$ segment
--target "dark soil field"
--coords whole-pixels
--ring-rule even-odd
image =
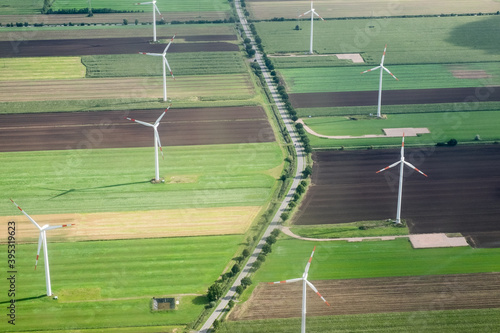
[[[401,218],[406,220],[411,233],[453,233],[458,232],[470,237],[469,242],[478,247],[500,246],[500,174],[497,169],[500,162],[500,145],[475,145],[477,146],[432,147],[405,150],[405,159],[427,174],[427,178],[405,167]],[[370,220],[394,219],[396,215],[399,175],[399,166],[377,174],[375,172],[399,160],[400,156],[400,149],[380,150],[316,152],[313,156],[314,161],[312,182],[313,186],[309,189],[294,223],[300,225],[328,224]]]
[[[57,56],[109,55],[112,54],[130,54],[142,52],[162,53],[165,48],[166,44],[150,44],[151,37],[134,37],[132,38],[108,38],[84,39],[33,40],[19,41],[0,41],[0,58],[9,57],[34,57]],[[181,43],[172,43],[169,52],[201,52],[224,51],[239,51],[238,45],[227,42],[217,41],[210,42],[204,39],[207,42]],[[170,40],[172,36],[157,37],[158,39]]]
[[[153,146],[153,129],[124,119],[124,117],[133,118],[153,124],[165,109],[159,110],[145,110],[90,112],[23,114],[0,115],[0,152],[47,150],[136,147],[146,147]],[[162,119],[159,129],[160,138],[163,146],[273,142],[275,138],[263,108],[257,107],[227,107],[223,108],[170,109]]]
[[[370,278],[360,279],[311,281],[318,290],[331,305],[327,306],[309,287],[307,293],[307,316],[315,316],[417,311],[493,308],[500,307],[500,273],[485,273],[479,274],[442,275],[384,278]],[[230,316],[229,320],[246,320],[301,317],[302,282],[286,284],[260,284],[253,293],[251,298],[240,308],[236,308]]]
[[[383,91],[382,100],[382,104],[387,105],[422,104],[439,103],[452,103],[482,101],[500,101],[500,87],[483,87],[473,88],[453,88],[431,89],[393,90],[389,90]],[[333,107],[354,106],[361,106],[376,105],[378,98],[378,91],[357,91],[355,92],[340,92],[318,93],[303,93],[289,94],[290,101],[295,108]]]

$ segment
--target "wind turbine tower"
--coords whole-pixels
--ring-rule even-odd
[[[164,50],[163,53],[155,53],[139,52],[139,54],[154,56],[161,56],[162,58],[163,78],[163,101],[167,102],[167,97],[166,78],[166,68],[167,66],[173,79],[175,80],[175,78],[170,67],[166,58],[166,54],[168,50],[176,35],[174,35]]]
[[[49,259],[48,255],[47,242],[46,231],[64,227],[72,226],[74,224],[52,226],[46,225],[40,227],[34,219],[33,219],[20,207],[11,199],[10,199],[15,206],[37,227],[40,232],[38,244],[37,257],[36,255],[35,270],[36,270],[37,265],[39,257],[40,250],[43,245],[44,257],[44,263],[46,283],[46,290],[47,296],[52,296],[49,265]]]
[[[317,13],[313,7],[313,1],[311,0],[311,9],[308,11],[298,16],[300,17],[304,16],[310,13],[311,13],[311,29],[310,44],[310,48],[309,53],[312,54],[313,54],[313,27],[314,15],[318,16],[320,19],[324,21],[324,19]]]
[[[407,161],[405,161],[404,152],[404,134],[403,132],[401,151],[401,155],[400,160],[376,172],[377,173],[382,172],[399,164],[400,166],[400,173],[398,193],[397,211],[395,223],[400,225],[401,221],[401,208],[402,196],[403,178],[404,164],[415,170],[424,176],[428,177],[427,175]]]
[[[168,110],[169,110],[170,106],[168,106],[166,110],[161,114],[154,124],[152,124],[141,121],[131,118],[126,117],[125,119],[141,124],[148,127],[152,127],[154,131],[154,136],[155,158],[155,183],[159,183],[160,181],[159,172],[159,168],[158,147],[159,147],[161,152],[162,158],[164,158],[159,134],[157,129],[159,125],[161,120]]]
[[[271,282],[269,284],[289,283],[294,282],[302,281],[302,312],[301,329],[301,333],[305,333],[306,323],[306,296],[307,287],[308,285],[329,307],[330,305],[325,299],[318,291],[312,283],[307,280],[309,268],[315,251],[315,247],[314,247],[310,257],[306,265],[305,270],[301,278],[297,278],[283,281]]]
[[[382,84],[383,72],[384,70],[389,73],[392,77],[398,81],[400,80],[384,66],[384,60],[386,53],[387,45],[386,43],[384,50],[380,65],[371,69],[362,72],[361,74],[376,70],[380,68],[379,90],[378,96],[378,100],[377,117],[381,119],[381,104],[382,88]]]
[[[157,42],[156,31],[156,11],[161,17],[162,15],[157,6],[156,5],[156,0],[155,0],[151,2],[135,3],[135,5],[145,5],[152,4],[153,6],[153,24],[154,36],[153,41],[156,42]]]

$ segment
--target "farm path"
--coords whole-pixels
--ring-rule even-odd
[[[289,227],[282,226],[280,229],[285,234],[291,237],[302,240],[311,241],[339,241],[356,242],[360,242],[364,240],[394,240],[397,238],[407,238],[411,236],[409,235],[387,236],[362,237],[335,238],[309,238],[300,236],[295,234],[291,231]]]
[[[281,117],[285,125],[295,149],[297,166],[292,184],[289,190],[269,226],[264,233],[254,251],[250,256],[246,264],[226,295],[222,299],[212,314],[203,325],[199,332],[208,333],[214,321],[221,316],[225,312],[229,302],[236,293],[236,287],[241,284],[241,280],[249,274],[253,265],[261,251],[266,239],[274,229],[278,227],[281,220],[280,216],[285,210],[292,198],[302,178],[302,173],[306,166],[306,155],[302,144],[294,126],[294,123],[288,115],[279,95],[276,86],[272,80],[268,69],[264,62],[262,52],[259,51],[255,43],[255,39],[249,27],[249,25],[242,10],[240,0],[235,0],[235,5],[239,19],[247,37],[251,39],[251,42],[256,52],[255,58],[261,69],[262,74],[271,93],[273,100],[277,107]]]

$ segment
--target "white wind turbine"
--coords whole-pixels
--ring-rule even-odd
[[[163,101],[167,101],[167,97],[166,78],[166,66],[167,66],[169,70],[172,77],[175,81],[175,78],[170,67],[166,58],[166,54],[168,49],[173,41],[176,35],[174,35],[169,43],[161,54],[159,53],[155,53],[139,52],[139,54],[149,55],[154,56],[161,56],[163,59],[162,63],[163,67]]]
[[[426,177],[428,177],[428,176],[410,163],[406,161],[405,162],[404,151],[404,134],[403,132],[401,151],[401,157],[399,161],[392,164],[376,172],[377,173],[378,173],[382,172],[399,164],[400,164],[400,171],[399,186],[398,195],[397,210],[397,214],[395,223],[400,225],[401,221],[401,206],[402,196],[403,176],[403,172],[404,166],[405,164],[411,168],[417,171]]]
[[[308,11],[298,16],[301,17],[306,15],[310,13],[311,13],[311,28],[310,45],[310,49],[309,53],[312,54],[313,54],[313,27],[314,15],[318,16],[320,19],[324,21],[324,19],[317,13],[313,7],[313,1],[311,0],[311,9]]]
[[[168,110],[169,110],[170,106],[167,107],[167,108],[153,124],[148,123],[131,118],[126,117],[126,119],[130,120],[131,121],[136,122],[145,126],[152,127],[154,131],[154,135],[155,157],[155,182],[159,182],[160,179],[159,174],[159,168],[158,147],[159,147],[161,152],[162,158],[164,158],[160,140],[160,137],[158,133],[157,127],[158,127],[161,120]]]
[[[135,5],[145,5],[152,4],[153,6],[153,24],[154,36],[153,41],[155,42],[157,41],[156,34],[156,11],[161,17],[162,15],[157,6],[156,5],[156,0],[155,0],[151,2],[135,3]]]
[[[315,251],[316,246],[315,246],[308,261],[306,265],[305,270],[301,278],[297,278],[283,281],[271,282],[269,284],[289,283],[293,282],[302,281],[303,285],[302,296],[302,311],[301,332],[305,333],[306,321],[306,298],[307,284],[329,307],[330,305],[318,291],[311,282],[307,280],[308,275],[308,271]]]
[[[44,262],[46,282],[46,286],[47,296],[51,296],[52,294],[50,276],[48,254],[46,234],[46,231],[64,227],[72,226],[74,224],[52,226],[46,225],[41,227],[20,207],[11,199],[10,199],[15,206],[39,229],[40,233],[39,237],[37,254],[36,258],[35,269],[36,270],[37,265],[39,257],[40,250],[43,243],[44,257]]]
[[[384,50],[380,65],[371,69],[365,71],[360,74],[362,74],[379,69],[380,68],[379,90],[378,96],[378,100],[377,117],[381,119],[381,106],[382,86],[383,70],[384,70],[390,74],[393,78],[399,81],[399,79],[387,69],[384,65],[384,60],[386,53],[387,45],[386,43]]]

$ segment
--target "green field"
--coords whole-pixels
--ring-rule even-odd
[[[245,73],[247,69],[240,52],[188,52],[186,53],[173,53],[167,55],[167,59],[172,70],[175,76],[192,75],[211,75],[222,74]],[[87,77],[95,78],[104,77],[126,77],[149,76],[162,76],[163,71],[161,57],[138,55],[112,55],[86,56],[82,57],[82,62],[86,69]]]
[[[499,272],[500,249],[475,249],[468,247],[424,249],[414,250],[406,237],[390,241],[378,241],[349,243],[341,241],[323,242],[311,242],[288,238],[283,238],[273,245],[272,253],[268,255],[266,260],[252,278],[253,282],[272,282],[301,276],[308,259],[314,246],[316,246],[313,263],[310,268],[309,275],[310,280],[345,279],[400,276],[407,276],[493,272]]]
[[[229,3],[225,0],[177,0],[173,1],[163,0],[157,0],[157,5],[161,12],[177,12],[218,11],[223,11],[230,10]],[[138,10],[147,12],[152,10],[152,5],[135,6],[133,2],[125,2],[121,0],[92,0],[92,8],[110,8],[116,10]],[[86,0],[57,0],[53,6],[53,10],[62,9],[83,8],[87,8],[88,4]]]
[[[2,173],[9,176],[0,180],[0,191],[18,202],[24,204],[25,209],[37,214],[84,212],[103,212],[212,207],[262,205],[269,201],[276,178],[269,175],[269,170],[282,164],[282,153],[277,143],[211,145],[197,146],[164,147],[165,160],[160,160],[160,177],[183,176],[193,176],[196,181],[184,183],[153,185],[148,182],[154,176],[154,148],[104,149],[0,153],[0,169]],[[15,215],[15,210],[8,199],[0,204],[0,215]]]
[[[331,136],[340,136],[344,135],[359,136],[369,134],[383,134],[383,128],[427,127],[431,133],[413,137],[407,137],[406,142],[410,145],[428,145],[447,141],[454,137],[459,142],[473,142],[478,133],[483,141],[500,141],[500,131],[497,125],[500,120],[500,111],[475,111],[473,112],[455,112],[391,114],[386,119],[362,118],[356,121],[351,120],[347,117],[322,117],[304,118],[305,123],[313,130],[319,134]],[[400,145],[401,138],[391,138],[349,139],[327,139],[308,134],[314,147],[351,147],[373,145]]]
[[[391,65],[385,64],[388,68],[400,81],[394,79],[384,71],[383,90],[451,88],[464,87],[476,87],[488,85],[500,85],[500,66],[496,61],[489,63],[466,63],[458,65],[438,64],[408,65]],[[328,67],[281,69],[279,70],[286,82],[288,93],[338,92],[347,91],[365,91],[378,90],[379,84],[379,71],[359,74],[363,71],[373,67],[366,65],[345,67]],[[463,78],[463,75],[472,75],[472,78]],[[385,60],[390,60],[390,54],[388,53]],[[474,79],[474,74],[482,76]]]
[[[302,237],[319,239],[324,238],[336,238],[359,237],[372,237],[383,236],[404,235],[408,235],[408,227],[396,227],[393,222],[379,221],[361,221],[359,222],[346,223],[323,225],[306,225],[308,226],[300,225],[294,225],[289,228],[293,233]]]
[[[37,58],[4,58],[0,59],[0,80],[4,81],[23,80],[67,79],[85,78],[85,67],[83,66],[79,57],[41,57]]]
[[[495,332],[500,330],[498,319],[500,315],[500,309],[485,309],[475,310],[432,311],[405,312],[353,315],[307,317],[307,332],[321,333],[326,332],[347,332],[351,333],[358,332],[392,332],[397,333],[404,332],[415,333],[419,332],[442,333],[471,332]],[[244,333],[283,333],[299,331],[301,318],[288,318],[284,319],[226,322],[218,332],[225,333],[239,332]]]
[[[391,64],[455,63],[470,62],[500,61],[500,16],[475,16],[470,17],[441,17],[340,20],[317,22],[314,27],[314,50],[320,54],[337,53],[361,53],[366,62],[370,64],[378,64],[385,44],[388,44],[388,56]],[[294,20],[289,22],[261,22],[255,23],[256,28],[266,52],[270,54],[280,52],[293,52],[304,53],[308,51],[310,35],[310,27],[307,23],[302,25],[303,30],[297,31],[292,29],[297,25]]]
[[[60,298],[56,301],[45,297],[45,283],[42,258],[36,271],[33,268],[37,244],[18,244],[16,248],[16,325],[8,327],[2,323],[2,331],[14,331],[99,328],[162,325],[184,325],[194,320],[207,302],[204,295],[208,286],[216,280],[231,259],[244,236],[193,237],[181,238],[60,243],[49,242],[51,277],[53,293]],[[156,313],[150,312],[150,301],[153,296],[179,296],[179,310]],[[0,299],[3,307],[9,299],[6,292]],[[3,278],[0,286],[7,291],[7,280]],[[1,245],[2,252],[6,252],[6,245]]]
[[[0,15],[18,15],[35,14],[39,14],[45,0],[2,0],[0,7]],[[0,16],[0,23],[2,21]]]

